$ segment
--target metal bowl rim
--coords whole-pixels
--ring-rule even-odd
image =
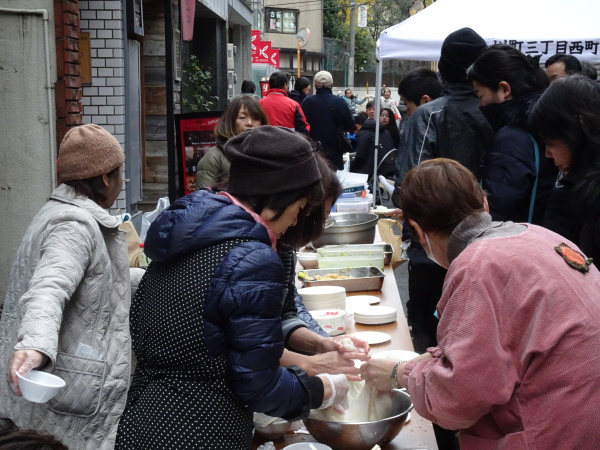
[[[399,417],[410,412],[414,407],[412,400],[410,406],[404,411],[393,416],[378,420],[374,421],[360,422],[338,422],[316,419],[307,417],[302,420],[311,420],[320,423],[326,424],[341,425],[339,424],[348,425],[360,425],[381,423],[382,422],[391,420]],[[402,390],[393,389],[392,391],[400,393],[410,399],[410,396]]]
[[[370,213],[332,213],[331,215],[335,222],[327,228],[330,230],[333,228],[354,227],[375,223],[378,221],[379,217],[378,215]],[[343,216],[352,217],[350,216],[364,215],[366,220],[351,224],[340,224],[339,226],[337,220]]]

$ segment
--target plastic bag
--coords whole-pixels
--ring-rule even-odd
[[[141,230],[140,235],[140,241],[145,243],[145,238],[150,225],[155,219],[162,211],[170,206],[170,202],[168,197],[163,197],[158,200],[157,206],[155,210],[151,212],[143,213],[142,218]]]
[[[140,248],[141,241],[131,221],[127,221],[119,224],[119,229],[127,233],[127,243],[129,262],[129,267],[144,267],[139,264],[140,254],[143,254],[143,250],[144,249]]]
[[[402,224],[394,219],[390,219],[380,218],[377,224],[378,230],[382,241],[391,244],[394,251],[392,257],[391,265],[394,270],[408,259],[406,253],[405,248],[403,248],[402,235]]]
[[[392,104],[391,107],[393,113],[396,120],[400,120],[401,119],[401,115],[396,105]]]

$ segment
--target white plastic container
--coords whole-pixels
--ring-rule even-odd
[[[384,269],[384,262],[385,256],[383,250],[355,250],[323,249],[317,249],[318,269],[341,268],[366,267],[370,266],[379,268],[382,272]]]
[[[37,403],[45,403],[57,395],[60,390],[66,385],[65,381],[60,377],[45,372],[34,370],[32,370],[24,375],[18,374],[18,382],[24,398],[29,401]]]
[[[341,309],[325,309],[323,310],[313,310],[309,312],[318,324],[331,336],[336,336],[345,333],[347,326],[347,322],[346,311]]]
[[[334,205],[337,212],[364,212],[369,213],[371,205],[368,198],[340,198]]]

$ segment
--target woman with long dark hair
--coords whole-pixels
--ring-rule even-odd
[[[560,172],[550,200],[543,225],[577,243],[588,257],[593,257],[596,265],[600,259],[600,90],[594,82],[581,75],[572,75],[554,81],[533,107],[531,111],[529,121],[531,126],[542,138],[546,145],[545,155],[551,158]]]
[[[380,122],[383,127],[388,131],[394,143],[394,148],[398,149],[400,142],[400,134],[397,123],[394,117],[394,113],[392,109],[388,108],[381,109],[380,118]]]
[[[544,156],[544,142],[532,133],[527,124],[527,112],[530,107],[539,97],[547,84],[547,79],[540,77],[541,69],[536,60],[529,58],[513,47],[506,45],[494,45],[483,51],[467,72],[467,76],[472,82],[480,101],[480,108],[495,132],[493,144],[486,154],[483,163],[482,182],[488,196],[490,212],[494,220],[510,220],[518,222],[542,223],[546,207],[556,176],[557,171]]]

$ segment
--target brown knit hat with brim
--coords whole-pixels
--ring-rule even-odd
[[[87,179],[108,173],[124,163],[124,154],[120,144],[110,133],[98,125],[88,124],[70,129],[65,135],[60,146],[57,164],[58,176],[61,183],[66,181]]]
[[[224,147],[224,152],[231,161],[230,177],[227,190],[230,194],[247,196],[262,195],[269,195],[292,191],[306,187],[321,179],[315,154],[308,140],[294,131],[283,127],[264,125],[245,132],[230,139]]]

